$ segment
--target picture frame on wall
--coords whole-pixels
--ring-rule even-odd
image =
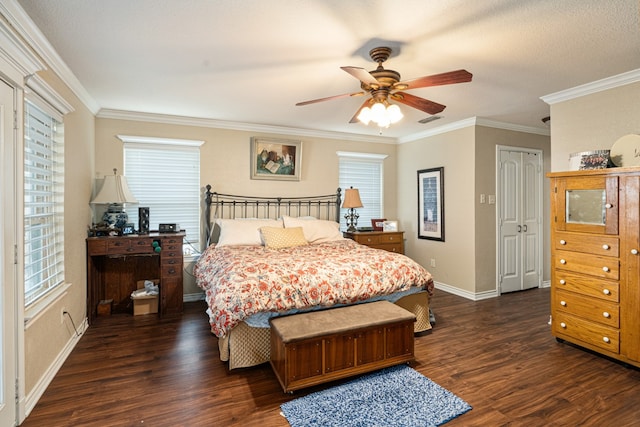
[[[299,181],[301,175],[302,141],[256,137],[252,137],[250,146],[251,164],[251,179],[295,181]]]
[[[436,168],[425,169],[417,171],[418,185],[418,238],[445,242],[444,225],[444,167],[438,167]]]

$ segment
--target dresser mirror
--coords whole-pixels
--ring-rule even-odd
[[[591,190],[566,190],[566,223],[583,224],[606,225],[606,193],[604,189],[595,189]]]

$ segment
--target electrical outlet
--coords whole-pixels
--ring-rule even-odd
[[[61,315],[60,319],[60,323],[63,324],[65,319],[65,316],[66,308],[63,307],[61,310],[60,315]]]
[[[436,260],[433,258],[431,258],[430,262],[430,266],[434,268],[436,267]]]
[[[480,203],[483,204],[487,201],[486,200],[485,194],[480,194]]]

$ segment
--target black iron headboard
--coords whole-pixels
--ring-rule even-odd
[[[230,219],[243,218],[264,218],[277,219],[284,215],[297,217],[304,216],[311,216],[322,219],[340,222],[341,188],[337,188],[336,193],[327,195],[298,197],[265,197],[233,195],[211,192],[211,185],[206,185],[205,202],[205,223],[207,245],[211,244],[212,226],[212,220],[226,218]]]

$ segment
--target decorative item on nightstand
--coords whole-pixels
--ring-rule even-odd
[[[363,207],[359,194],[359,190],[352,187],[345,190],[345,197],[341,208],[348,208],[348,213],[344,216],[347,221],[347,232],[356,232],[357,222],[359,216],[356,212],[355,208],[359,208]]]
[[[101,204],[105,204],[109,205],[102,218],[104,225],[122,230],[128,221],[128,217],[124,209],[124,204],[137,204],[138,200],[133,195],[129,189],[125,177],[117,174],[117,169],[113,168],[114,174],[105,176],[101,187],[97,194],[91,202],[92,205]]]

